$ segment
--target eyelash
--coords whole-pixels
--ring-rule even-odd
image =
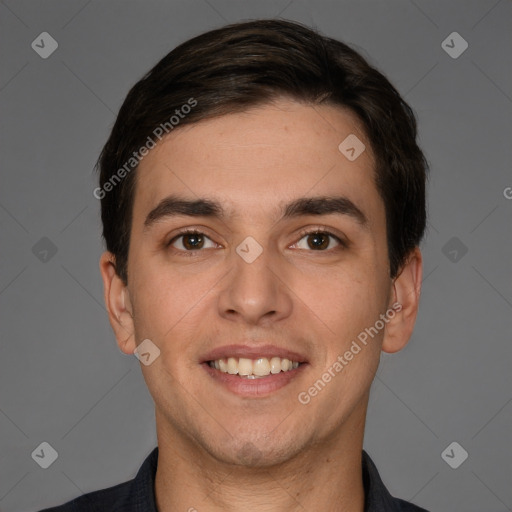
[[[316,226],[318,227],[303,230],[299,234],[299,242],[303,238],[308,235],[315,234],[321,234],[326,235],[332,238],[337,241],[340,247],[347,250],[349,244],[338,236],[333,233],[329,231],[324,227],[320,226]],[[331,248],[331,249],[319,251],[311,251],[314,252],[328,252],[333,250],[337,248]]]
[[[308,235],[315,234],[321,234],[329,236],[339,243],[339,248],[344,249],[348,248],[350,244],[323,227],[319,226],[314,228],[304,230],[299,233],[299,239],[294,245],[298,243],[303,238]],[[189,234],[202,235],[211,240],[205,233],[196,229],[187,228],[181,231],[166,244],[166,247],[170,247],[176,252],[189,256],[194,256],[194,253],[200,252],[201,249],[186,251],[179,249],[175,249],[171,247],[174,242],[179,239],[179,238]],[[328,250],[310,251],[312,252],[329,252],[334,250],[337,248],[326,249]]]

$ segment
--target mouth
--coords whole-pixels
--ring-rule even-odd
[[[244,397],[263,397],[271,394],[282,388],[298,377],[309,363],[303,355],[277,347],[269,346],[252,347],[237,345],[226,347],[221,347],[212,351],[202,359],[201,364],[206,371],[215,382],[234,394]]]

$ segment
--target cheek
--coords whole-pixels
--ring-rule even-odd
[[[199,271],[192,264],[189,268],[181,266],[178,272],[169,265],[151,264],[142,264],[143,259],[134,257],[132,261],[137,272],[133,273],[134,303],[134,321],[138,338],[146,337],[160,341],[163,346],[165,341],[172,337],[174,345],[180,338],[175,333],[181,332],[190,324],[198,326],[197,316],[202,309],[204,311],[205,304],[210,304],[216,289],[216,284],[222,279],[222,274],[219,268],[204,269]]]
[[[382,270],[375,264],[360,263],[339,268],[327,273],[323,273],[315,278],[303,281],[301,296],[306,297],[305,302],[310,308],[327,327],[332,335],[342,341],[357,335],[361,330],[373,324],[386,307],[387,291],[384,280],[381,274]]]

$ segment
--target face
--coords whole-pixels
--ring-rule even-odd
[[[363,425],[368,392],[377,367],[387,324],[362,345],[361,333],[375,324],[397,299],[390,279],[384,205],[374,183],[374,163],[369,144],[355,115],[333,106],[308,106],[282,99],[273,104],[187,126],[172,133],[145,157],[138,169],[129,255],[127,288],[114,276],[120,296],[121,319],[128,338],[115,327],[120,348],[129,355],[146,338],[159,348],[161,354],[149,365],[140,367],[155,403],[159,435],[180,440],[220,461],[264,465],[286,460],[311,446],[336,436],[350,424]],[[349,134],[354,134],[367,148],[352,162],[337,147]]]

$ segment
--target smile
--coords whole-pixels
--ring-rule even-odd
[[[260,378],[281,373],[290,371],[298,368],[300,363],[286,358],[282,358],[275,356],[270,358],[264,357],[260,357],[255,359],[231,357],[208,361],[209,366],[224,373],[232,375],[237,375],[242,378],[253,379]]]

